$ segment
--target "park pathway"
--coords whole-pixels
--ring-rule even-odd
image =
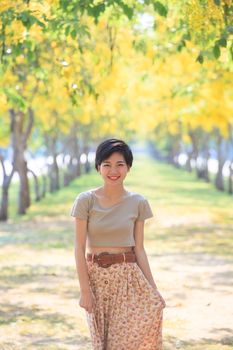
[[[226,195],[218,192],[210,185],[196,181],[195,176],[167,165],[158,163],[148,156],[138,152],[135,157],[134,164],[126,180],[126,188],[144,194],[151,204],[155,217],[147,221],[145,227],[145,246],[154,277],[161,293],[166,301],[167,306],[164,310],[164,350],[182,349],[187,350],[232,350],[233,336],[231,312],[232,308],[233,260],[230,254],[232,242],[232,200]],[[91,350],[91,344],[84,311],[78,306],[79,288],[75,269],[74,250],[73,220],[69,215],[70,208],[77,193],[101,184],[98,174],[94,171],[73,182],[70,186],[46,198],[43,202],[34,204],[23,219],[9,220],[8,224],[1,224],[0,229],[1,254],[0,259],[0,350],[32,350],[36,349],[51,350]]]

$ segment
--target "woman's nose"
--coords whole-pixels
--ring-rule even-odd
[[[109,175],[110,173],[113,177],[115,173],[117,176],[118,173],[118,169],[113,167],[112,166],[109,170]]]

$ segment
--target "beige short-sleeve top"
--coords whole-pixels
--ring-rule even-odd
[[[136,220],[144,220],[154,216],[147,199],[143,195],[133,192],[127,192],[123,197],[120,202],[107,208],[101,206],[93,190],[90,190],[85,192],[81,192],[76,198],[70,213],[72,217],[77,217],[81,219],[87,220],[87,237],[88,245],[93,247],[96,246],[135,246],[134,233],[134,224]]]

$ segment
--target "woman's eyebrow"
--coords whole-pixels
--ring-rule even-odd
[[[119,161],[116,162],[118,163],[125,163],[125,161],[121,160]],[[103,161],[103,163],[112,163],[109,161]]]

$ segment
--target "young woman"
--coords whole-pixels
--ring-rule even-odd
[[[162,350],[162,329],[163,309],[166,305],[154,282],[143,243],[144,231],[144,220],[153,216],[149,203],[143,195],[126,190],[123,183],[133,163],[133,156],[130,148],[124,141],[116,139],[107,139],[98,146],[96,152],[95,167],[102,177],[103,181],[103,186],[80,193],[75,200],[70,214],[76,218],[75,253],[76,265],[80,286],[80,296],[79,305],[86,310],[86,315],[94,350]]]

